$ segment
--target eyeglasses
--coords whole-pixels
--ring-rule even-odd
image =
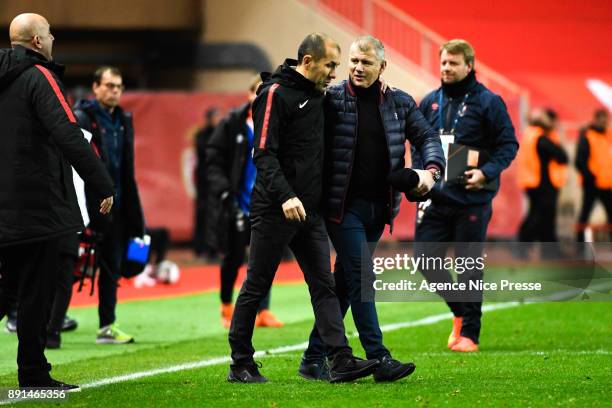
[[[125,88],[126,87],[122,84],[117,84],[108,82],[108,83],[101,84],[104,86],[108,89],[111,90],[117,89],[121,91],[123,91]]]

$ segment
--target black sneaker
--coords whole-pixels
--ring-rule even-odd
[[[78,385],[69,384],[59,381],[52,379],[51,378],[51,383],[50,387],[52,388],[56,388],[69,392],[80,392],[81,390],[80,386]]]
[[[42,382],[39,381],[37,382],[22,384],[20,384],[20,388],[34,388],[55,389],[62,390],[68,392],[77,392],[81,391],[80,386],[76,385],[69,384],[49,378],[49,379]]]
[[[308,380],[315,380],[330,381],[330,371],[327,362],[323,360],[319,361],[311,361],[309,362],[302,359],[298,372],[300,376]]]
[[[78,323],[77,320],[73,319],[66,315],[64,318],[61,329],[62,332],[72,331],[76,329],[78,327]]]
[[[353,381],[367,376],[376,371],[380,365],[380,361],[376,359],[368,360],[364,360],[351,355],[346,355],[344,356],[337,356],[334,360],[330,372],[330,382],[333,383]]]
[[[230,370],[227,379],[230,382],[253,383],[264,383],[269,381],[266,377],[262,376],[258,369],[262,367],[262,364],[258,362],[252,362],[242,365],[236,365],[234,364],[230,365]]]
[[[61,345],[61,339],[60,332],[47,332],[46,347],[48,349],[59,349]]]
[[[412,362],[406,363],[402,363],[399,361],[392,358],[388,354],[381,359],[379,368],[374,372],[373,377],[376,382],[392,382],[408,376],[413,373],[416,367]]]

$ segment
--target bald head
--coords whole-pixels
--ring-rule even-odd
[[[20,45],[27,48],[40,53],[48,60],[52,60],[52,47],[54,39],[50,31],[50,26],[48,22],[43,16],[32,13],[24,13],[15,17],[12,21],[9,28],[9,33],[10,41],[12,46]]]

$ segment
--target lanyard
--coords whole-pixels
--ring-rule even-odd
[[[469,93],[466,93],[461,104],[458,109],[457,113],[453,122],[452,128],[449,134],[454,134],[457,125],[460,118],[463,116],[467,100],[469,96]],[[439,96],[439,103],[438,101],[439,109],[439,124],[440,134],[444,133],[444,126],[443,103],[443,93],[444,92],[440,91]]]

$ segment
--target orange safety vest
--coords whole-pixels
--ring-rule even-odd
[[[595,184],[598,189],[612,189],[612,134],[609,130],[605,133],[601,133],[591,129],[587,129],[586,135],[589,145],[589,151],[588,168],[595,178]]]
[[[544,135],[544,130],[538,126],[529,126],[526,129],[521,140],[518,158],[518,176],[517,180],[520,188],[527,189],[537,188],[541,182],[541,162],[537,150],[537,142],[540,136]],[[548,173],[551,183],[556,189],[560,189],[565,183],[567,179],[567,165],[551,160],[549,160]],[[551,131],[548,136],[553,142],[559,144],[559,136],[555,131]]]

